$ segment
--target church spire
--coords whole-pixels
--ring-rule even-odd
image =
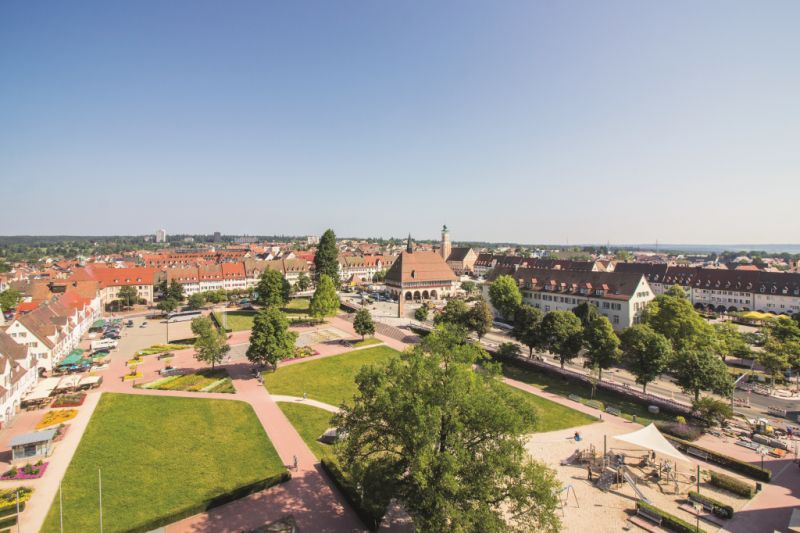
[[[407,243],[406,251],[409,253],[413,253],[413,247],[411,235],[409,232]]]

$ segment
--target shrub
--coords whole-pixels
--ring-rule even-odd
[[[0,518],[11,515],[17,515],[17,508],[16,501],[11,504],[0,507]],[[20,499],[19,510],[21,512],[25,510],[26,503]]]
[[[686,418],[683,416],[679,415],[677,416],[676,416],[675,420],[677,424],[686,424]]]
[[[696,533],[704,531],[685,521],[680,518],[660,509],[641,500],[637,500],[637,509],[644,508],[660,516],[663,520],[662,525],[669,529],[678,533]]]
[[[12,526],[16,525],[18,519],[16,515],[8,518],[6,518],[2,520],[0,520],[0,528],[9,528]]]
[[[725,401],[719,400],[709,396],[706,396],[694,402],[693,403],[693,408],[696,412],[698,417],[710,428],[716,424],[724,425],[728,419],[733,416],[733,412],[729,403]]]
[[[748,498],[752,498],[755,494],[755,486],[749,483],[740,480],[731,476],[713,471],[709,471],[711,485],[728,491],[735,494]]]
[[[674,422],[656,422],[656,425],[661,432],[688,441],[695,441],[703,434],[703,430],[700,427],[690,424]]]
[[[356,512],[356,513],[369,530],[376,531],[380,525],[386,509],[387,505],[368,500],[362,498],[357,489],[335,461],[323,458],[320,464],[345,497]]]
[[[712,513],[720,518],[727,519],[731,518],[734,514],[734,510],[732,506],[723,503],[710,497],[701,494],[695,491],[689,491],[688,496],[691,501],[701,503],[712,507]]]
[[[769,470],[716,452],[693,444],[689,442],[674,437],[670,435],[664,436],[675,445],[680,450],[685,451],[690,447],[708,454],[708,461],[714,463],[751,478],[760,481],[769,482],[773,473]]]
[[[5,477],[14,478],[18,475],[18,470],[16,466],[12,466],[10,469],[3,473],[2,477]]]

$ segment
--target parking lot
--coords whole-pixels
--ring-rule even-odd
[[[121,337],[117,342],[117,348],[111,351],[111,356],[116,357],[120,355],[127,357],[132,356],[135,352],[154,345],[167,343],[167,324],[165,319],[147,319],[143,317],[130,318],[133,322],[134,327],[126,327],[128,318],[124,318],[120,330]],[[169,324],[169,338],[171,342],[192,337],[190,320],[183,322],[174,322]],[[89,334],[81,343],[82,347],[88,349],[92,341],[102,340],[102,334]],[[145,327],[141,327],[143,322],[147,323]]]

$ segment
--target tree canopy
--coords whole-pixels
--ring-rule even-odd
[[[479,341],[487,333],[489,332],[493,323],[493,315],[489,304],[482,298],[480,298],[469,311],[467,317],[467,328],[478,336]]]
[[[446,324],[460,325],[466,328],[468,319],[469,309],[467,305],[463,300],[455,298],[448,301],[445,305],[440,313],[434,317],[434,325]]]
[[[544,316],[540,327],[541,335],[541,346],[557,355],[563,368],[566,362],[576,357],[582,347],[583,341],[582,335],[583,331],[580,319],[573,313],[569,311],[551,311]]]
[[[338,285],[339,275],[338,252],[336,241],[336,236],[332,229],[327,229],[320,238],[314,258],[315,271],[314,272],[315,278],[318,283],[323,275],[327,275],[336,287]]]
[[[312,316],[318,319],[335,315],[339,307],[340,303],[333,280],[328,276],[324,274],[320,276],[317,286],[310,303],[309,311]]]
[[[700,392],[706,390],[724,396],[730,395],[733,389],[733,381],[727,370],[727,366],[718,355],[709,349],[686,348],[677,352],[671,366],[677,383],[687,394],[691,394],[695,400],[699,399]]]
[[[521,304],[522,298],[519,288],[515,280],[510,275],[500,275],[491,284],[489,288],[489,295],[491,303],[501,316],[508,320],[512,319],[517,308]]]
[[[191,329],[196,338],[194,345],[195,351],[195,358],[200,361],[211,364],[212,368],[223,360],[225,356],[230,350],[225,333],[217,330],[209,317],[197,317],[191,321]]]
[[[581,321],[583,328],[587,329],[594,320],[602,316],[596,306],[589,302],[583,302],[571,310]]]
[[[291,357],[294,353],[297,334],[289,330],[289,323],[284,313],[279,309],[273,306],[269,306],[258,311],[254,319],[250,340],[250,344],[246,353],[246,357],[250,362],[263,366],[268,364],[274,367],[279,360]]]
[[[416,528],[421,531],[503,532],[508,531],[555,531],[559,529],[557,489],[559,485],[552,470],[530,459],[525,449],[525,435],[534,429],[535,415],[518,396],[511,394],[501,382],[499,366],[491,361],[483,350],[468,342],[458,328],[438,327],[418,345],[382,366],[364,366],[356,378],[358,393],[351,405],[344,405],[334,422],[344,436],[338,451],[340,462],[366,494],[383,502],[396,498],[413,518]],[[482,363],[481,371],[472,370],[475,363]]]
[[[529,348],[529,357],[532,357],[533,349],[541,345],[541,323],[544,315],[540,310],[531,306],[526,304],[521,304],[518,308],[515,314],[513,328],[510,334],[515,339]]]
[[[626,329],[621,335],[622,357],[622,363],[636,378],[636,382],[644,387],[642,392],[646,392],[646,386],[667,369],[672,357],[672,348],[670,342],[662,335],[656,332],[649,326],[645,324],[636,324]]]
[[[170,298],[166,298],[157,304],[157,308],[163,311],[168,314],[174,311],[178,308],[179,304],[177,300]]]
[[[137,303],[138,299],[138,292],[136,288],[129,285],[125,285],[120,287],[117,293],[117,299],[121,301],[125,306],[129,307],[132,305]]]
[[[375,325],[369,310],[362,308],[356,312],[353,324],[354,330],[357,334],[361,335],[363,340],[366,335],[374,335],[375,331]]]
[[[257,297],[256,301],[259,305],[266,306],[273,305],[279,307],[284,306],[289,300],[291,289],[289,282],[284,277],[280,271],[268,269],[263,272],[256,287]]]
[[[602,370],[609,368],[619,359],[620,353],[619,347],[620,341],[613,329],[611,322],[604,315],[600,315],[591,320],[583,332],[584,345],[587,350],[587,358],[592,366],[596,366],[598,370],[598,380],[602,380]]]
[[[669,339],[676,351],[684,349],[705,349],[715,345],[715,333],[713,327],[700,316],[693,307],[690,301],[681,295],[684,291],[679,287],[673,287],[669,292],[658,296],[645,308],[644,320],[654,330]]]
[[[182,302],[184,298],[184,290],[182,285],[178,281],[173,279],[169,284],[167,288],[167,292],[164,298],[170,298],[175,300],[179,302]]]
[[[0,292],[0,308],[2,312],[6,312],[11,309],[15,309],[18,304],[21,300],[22,296],[20,292],[14,289],[7,289],[7,290]]]

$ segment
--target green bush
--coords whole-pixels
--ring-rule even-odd
[[[244,485],[210,499],[189,505],[173,513],[153,519],[125,531],[125,533],[146,533],[182,519],[234,501],[291,479],[291,474],[287,471],[250,484]],[[0,522],[0,527],[7,525]]]
[[[663,519],[662,526],[678,533],[701,533],[704,531],[683,520],[652,505],[648,504],[642,500],[637,500],[637,509],[644,508],[660,516]]]
[[[687,441],[694,441],[701,437],[703,433],[702,428],[692,424],[673,422],[663,422],[657,421],[656,424],[657,428],[663,433]]]
[[[16,525],[18,519],[16,515],[15,516],[11,516],[11,517],[0,520],[0,528],[9,528],[12,526]]]
[[[17,507],[15,502],[13,505],[7,505],[0,508],[0,518],[3,517],[17,514]],[[25,502],[20,502],[19,509],[20,512],[24,511],[26,505]]]
[[[386,510],[386,506],[363,500],[356,489],[336,462],[328,459],[322,458],[321,463],[323,468],[345,497],[348,502],[353,508],[369,530],[376,531],[379,527]]]
[[[716,464],[746,476],[759,481],[770,482],[772,474],[770,470],[742,461],[736,459],[696,445],[681,439],[668,435],[664,436],[675,445],[679,450],[684,451],[690,448],[704,452],[708,454],[708,461]]]
[[[755,486],[749,483],[741,481],[731,476],[724,474],[710,471],[710,483],[714,486],[747,498],[752,498],[755,494]]]
[[[712,507],[712,513],[717,516],[724,519],[729,519],[734,515],[734,511],[733,507],[707,496],[691,490],[688,494],[689,499],[694,502],[702,503]]]

